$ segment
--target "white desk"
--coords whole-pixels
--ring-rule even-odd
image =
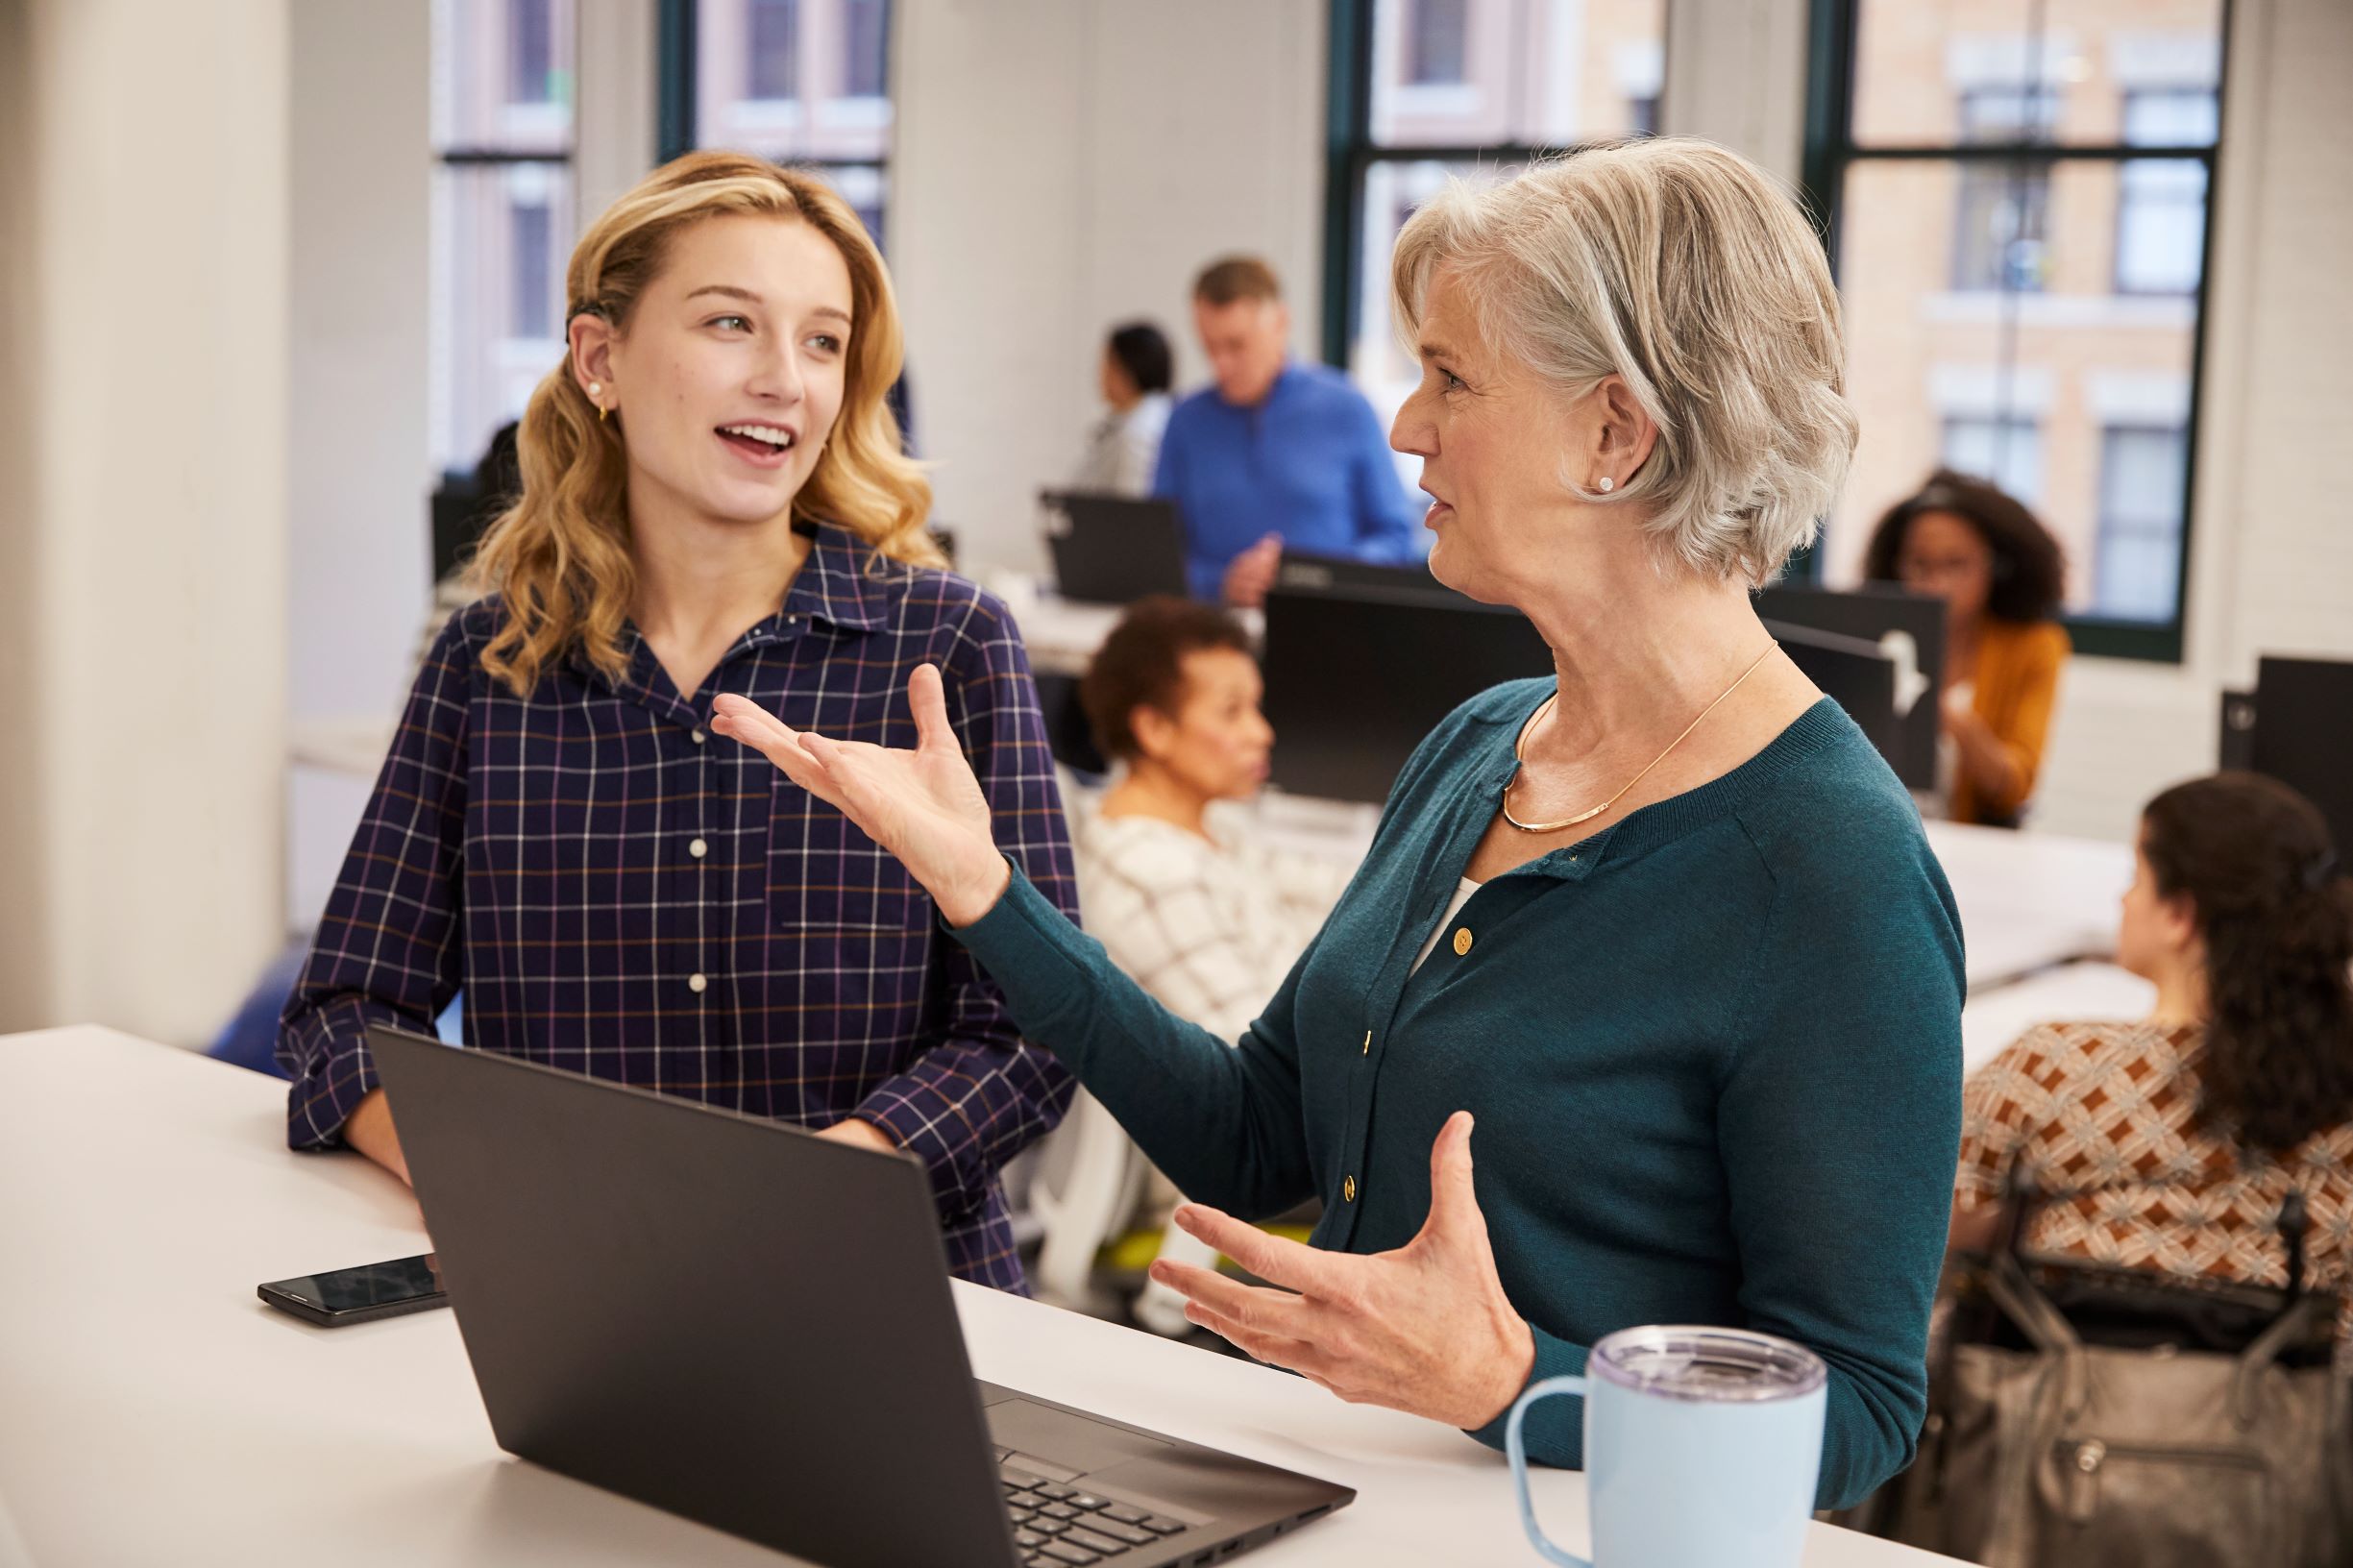
[[[257,1075],[93,1027],[0,1038],[0,1508],[39,1568],[332,1562],[339,1568],[435,1565],[777,1565],[780,1556],[505,1458],[497,1450],[449,1312],[431,1312],[332,1332],[314,1329],[260,1306],[257,1281],[423,1251],[426,1237],[404,1189],[354,1156],[295,1156],[282,1146],[282,1086]],[[983,1378],[1358,1486],[1355,1505],[1243,1560],[1273,1567],[1530,1563],[1501,1458],[1454,1432],[1394,1412],[1350,1407],[1291,1377],[982,1288],[958,1286],[957,1300],[976,1370]],[[1818,1525],[1807,1568],[1876,1568],[1948,1561]],[[1583,1477],[1544,1471],[1539,1493],[1557,1538],[1583,1543]]]
[[[1946,872],[1961,915],[1966,944],[1968,989],[1973,997],[2062,963],[2114,955],[2120,919],[2120,900],[2133,875],[2133,851],[2129,845],[2029,831],[2019,832],[1938,821],[1925,824],[1929,842]]]

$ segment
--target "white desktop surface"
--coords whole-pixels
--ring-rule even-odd
[[[1929,843],[1944,869],[1962,918],[1969,991],[1973,996],[2071,960],[2113,957],[2120,919],[2120,899],[2133,877],[2133,849],[2126,844],[1931,821],[1924,824]]]
[[[415,1205],[396,1182],[351,1155],[297,1156],[283,1147],[283,1086],[259,1075],[102,1029],[84,1026],[0,1039],[0,1508],[39,1568],[332,1562],[336,1568],[408,1565],[779,1564],[784,1556],[507,1458],[495,1447],[451,1313],[439,1311],[330,1332],[264,1308],[253,1293],[259,1281],[410,1254],[427,1246]],[[1535,1563],[1520,1533],[1503,1459],[1454,1432],[1391,1411],[1347,1406],[1292,1377],[979,1287],[955,1290],[975,1371],[985,1379],[1357,1486],[1358,1502],[1243,1561],[1360,1567]],[[1811,1568],[1949,1561],[1818,1525],[1803,1560]],[[1540,1506],[1564,1545],[1584,1545],[1584,1477],[1539,1472]]]

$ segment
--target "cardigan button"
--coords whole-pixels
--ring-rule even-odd
[[[1452,944],[1454,952],[1458,956],[1467,955],[1473,944],[1473,935],[1467,927],[1460,927],[1455,934]]]
[[[1357,1184],[1352,1174],[1344,1178],[1343,1188],[1343,1196],[1345,1201],[1354,1202],[1357,1192]]]

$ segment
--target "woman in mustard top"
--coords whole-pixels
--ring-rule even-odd
[[[2023,504],[1988,482],[1940,469],[1919,493],[1891,508],[1878,523],[1866,553],[1865,576],[1947,600],[1948,625],[1942,702],[1943,735],[1937,789],[1923,810],[1958,821],[2015,827],[2033,795],[2069,639],[2055,618],[2062,595],[2065,558],[2057,542]]]

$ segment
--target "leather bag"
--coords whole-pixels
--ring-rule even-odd
[[[2353,1385],[2332,1366],[2333,1296],[2302,1289],[2303,1204],[2297,1194],[2281,1211],[2292,1284],[2285,1290],[2177,1279],[2147,1271],[2023,1260],[2008,1239],[1984,1262],[1962,1262],[1933,1356],[1929,1412],[1915,1463],[1875,1500],[1881,1517],[1856,1522],[1903,1542],[1999,1568],[2343,1568],[2353,1556]],[[2015,1238],[2024,1198],[2017,1193],[2005,1230]]]

